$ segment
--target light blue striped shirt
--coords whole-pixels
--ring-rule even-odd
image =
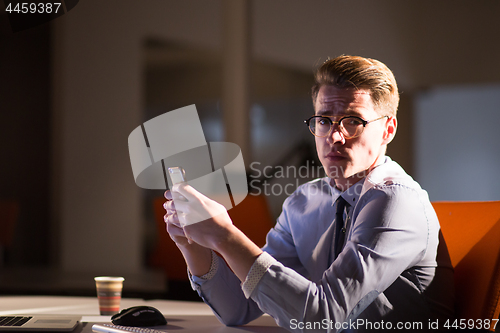
[[[192,285],[223,323],[230,325],[244,324],[258,317],[264,312],[272,316],[279,325],[291,331],[358,332],[386,329],[407,328],[412,325],[412,330],[424,331],[437,320],[442,324],[453,315],[454,302],[453,271],[444,241],[440,237],[440,226],[427,194],[397,163],[386,157],[385,162],[377,167],[361,181],[342,193],[330,184],[329,178],[321,178],[300,186],[284,203],[282,212],[274,228],[269,232],[263,254],[255,261],[243,285],[221,259],[213,278],[206,280],[191,276]],[[334,247],[336,202],[340,194],[348,203],[344,215],[346,234],[343,250],[335,260],[332,251]]]

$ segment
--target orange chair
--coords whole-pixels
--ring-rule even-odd
[[[186,264],[180,252],[175,244],[170,238],[167,232],[163,218],[165,211],[163,207],[165,199],[160,197],[153,201],[156,225],[159,238],[157,246],[150,258],[149,264],[154,267],[163,268],[166,275],[169,280],[182,281],[187,281]],[[274,225],[264,196],[258,196],[248,195],[241,203],[228,211],[233,223],[251,239],[255,243],[260,247],[264,246],[266,236],[268,232]]]
[[[492,202],[432,202],[440,222],[442,233],[447,244],[455,274],[456,306],[456,318],[461,319],[488,320],[493,321],[498,320],[500,313],[500,201]],[[488,329],[494,331],[493,326]]]
[[[153,200],[154,215],[156,224],[158,239],[157,245],[149,258],[149,264],[153,267],[162,268],[168,280],[181,281],[187,281],[186,265],[182,255],[179,250],[166,231],[166,227],[163,216],[167,213],[163,207],[163,205],[166,200],[164,197],[159,197]]]

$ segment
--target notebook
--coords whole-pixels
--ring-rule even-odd
[[[61,315],[43,315],[38,314],[34,315],[0,315],[0,331],[8,331],[12,332],[17,331],[49,331],[70,332],[77,326],[81,319],[81,316]]]

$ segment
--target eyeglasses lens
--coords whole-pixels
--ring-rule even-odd
[[[352,117],[349,117],[342,119],[339,129],[346,138],[352,138],[360,135],[363,129],[363,124],[359,119]],[[322,117],[315,117],[309,121],[309,125],[311,132],[315,135],[320,137],[324,137],[329,135],[332,127],[336,125],[328,118]]]
[[[363,129],[362,123],[359,119],[355,118],[347,117],[349,118],[344,118],[341,123],[341,127],[342,131],[346,138],[352,138],[357,136],[361,134],[361,132]]]
[[[322,137],[328,135],[330,131],[330,129],[332,125],[331,121],[329,121],[329,119],[321,117],[314,117],[310,122],[310,127],[311,131],[314,135]]]

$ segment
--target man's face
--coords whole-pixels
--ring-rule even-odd
[[[318,156],[328,176],[334,180],[336,185],[345,190],[367,174],[377,163],[380,157],[385,155],[385,147],[392,139],[395,133],[396,125],[395,118],[384,118],[366,125],[361,135],[355,138],[346,139],[335,123],[331,133],[325,137],[315,137]],[[373,120],[382,116],[375,111],[369,91],[364,89],[340,89],[333,86],[321,86],[315,104],[315,115],[333,116],[332,120],[337,121],[343,116],[348,115],[357,116],[367,121]]]

